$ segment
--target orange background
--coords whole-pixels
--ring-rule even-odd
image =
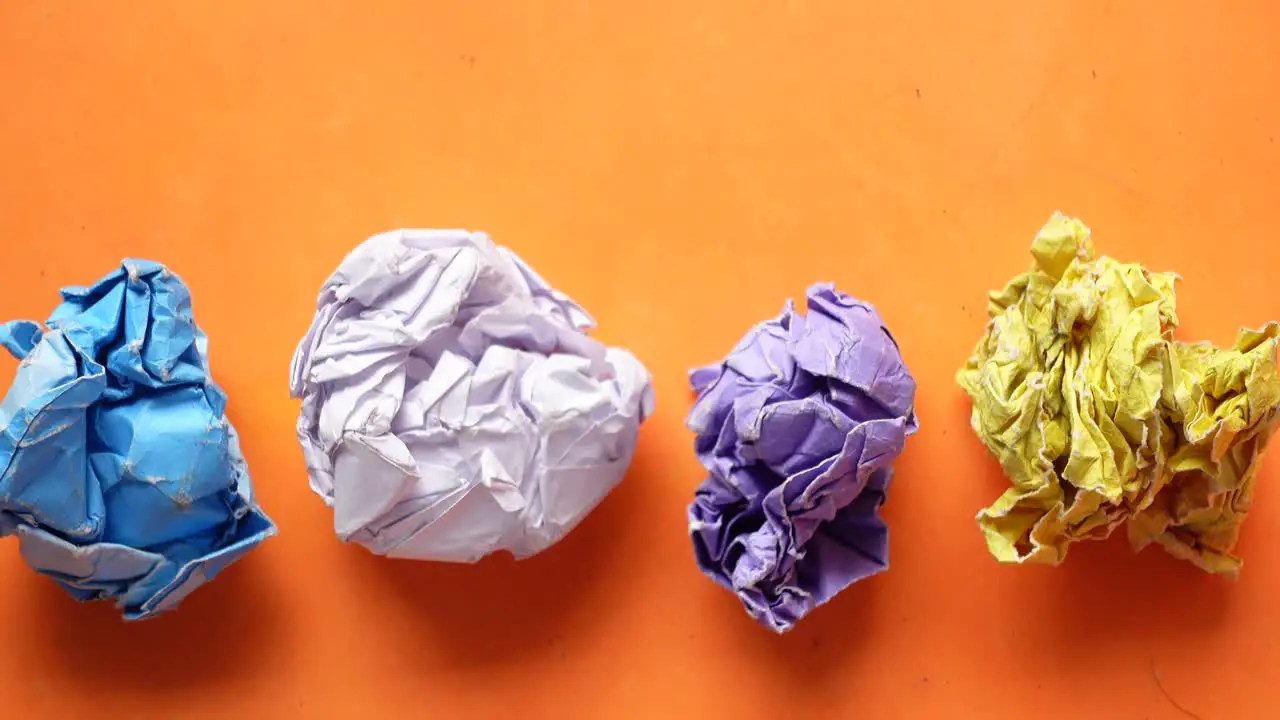
[[[1122,538],[1077,547],[1061,569],[1001,567],[988,557],[972,516],[1002,490],[1000,473],[968,428],[969,403],[952,379],[982,330],[984,294],[1028,266],[1030,239],[1055,208],[1083,218],[1104,253],[1179,273],[1183,337],[1230,341],[1236,329],[1278,316],[1274,206],[1280,175],[1280,8],[1273,2],[875,2],[831,1],[459,2],[45,0],[0,5],[0,316],[45,319],[61,285],[91,283],[128,255],[164,261],[188,281],[263,504],[282,532],[189,599],[175,615],[124,625],[110,604],[78,605],[22,565],[15,540],[0,543],[0,708],[29,717],[72,718],[99,711],[123,718],[434,717],[656,718],[1184,717],[1160,689],[1202,718],[1271,718],[1280,677],[1280,458],[1270,456],[1240,548],[1247,566],[1234,586],[1153,550],[1133,556]],[[595,314],[604,341],[629,346],[654,372],[658,403],[627,481],[570,538],[537,559],[456,566],[383,560],[333,538],[331,514],[309,490],[293,429],[298,405],[287,397],[287,367],[322,282],[349,249],[372,233],[403,226],[486,229]],[[880,307],[918,380],[922,431],[909,441],[885,512],[892,530],[892,570],[854,587],[780,638],[753,624],[733,597],[698,574],[686,536],[685,507],[702,475],[682,421],[691,403],[685,369],[721,358],[745,330],[823,279]]]

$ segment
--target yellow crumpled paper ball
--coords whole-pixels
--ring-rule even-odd
[[[1277,371],[1278,323],[1240,332],[1233,348],[1223,350],[1206,343],[1188,344],[1172,338],[1177,324],[1173,273],[1156,273],[1095,254],[1088,227],[1057,212],[1038,233],[1031,249],[1035,266],[989,296],[987,330],[956,379],[973,400],[971,426],[1000,463],[1013,486],[976,517],[992,554],[1001,562],[1059,564],[1074,540],[1106,537],[1125,520],[1135,550],[1157,541],[1169,552],[1208,571],[1234,577],[1243,563],[1232,552],[1249,506],[1262,452],[1275,426],[1280,405],[1280,375]]]

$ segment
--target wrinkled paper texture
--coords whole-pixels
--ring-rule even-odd
[[[275,526],[254,502],[247,467],[234,429],[225,416],[226,397],[209,376],[206,337],[194,322],[189,291],[179,278],[159,264],[132,259],[91,287],[64,288],[61,303],[43,327],[31,321],[0,324],[0,343],[22,362],[0,409],[0,536],[17,535],[23,559],[79,600],[115,599],[127,619],[137,619],[175,608],[187,595],[275,532]]]
[[[977,517],[991,553],[1003,562],[1060,564],[1074,540],[1105,537],[1126,520],[1130,542],[1137,550],[1153,542],[1208,571],[1234,577],[1242,563],[1232,552],[1251,497],[1262,451],[1275,426],[1280,398],[1276,359],[1279,325],[1241,331],[1232,349],[1175,341],[1175,276],[1096,255],[1087,226],[1057,212],[1037,235],[1031,249],[1035,267],[990,296],[988,329],[957,380],[973,399],[972,427],[1000,463],[1013,486]]]
[[[649,373],[629,351],[605,347],[585,334],[594,325],[583,309],[545,282],[517,256],[480,233],[457,230],[401,230],[375,235],[352,252],[323,286],[314,322],[295,353],[291,382],[292,395],[303,400],[297,429],[314,491],[333,508],[337,536],[389,556],[470,563],[501,549],[521,559],[546,549],[574,528],[624,477],[635,450],[640,423],[654,410]]]
[[[896,343],[875,308],[820,283],[807,290],[807,316],[787,302],[780,317],[754,326],[723,362],[691,372],[691,386],[699,394],[686,423],[696,434],[695,451],[708,472],[688,510],[689,528],[697,561],[703,573],[738,596],[749,614],[774,631],[785,632],[810,611],[856,581],[888,568],[888,530],[879,515],[891,477],[891,465],[918,426],[914,409],[915,381],[905,366]]]

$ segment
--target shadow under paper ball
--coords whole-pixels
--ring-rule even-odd
[[[1165,636],[1201,636],[1222,625],[1238,583],[1206,572],[1166,553],[1156,544],[1136,553],[1131,548],[1123,525],[1107,540],[1075,543],[1065,561],[1041,587],[1046,608],[1063,621],[1052,624],[1059,634],[1055,643],[1067,652],[1084,656],[1135,643],[1146,646]]]
[[[43,637],[59,664],[56,670],[83,687],[102,690],[104,696],[121,687],[142,689],[161,695],[169,689],[224,686],[235,678],[248,677],[281,665],[282,659],[271,655],[289,644],[279,637],[283,626],[280,599],[271,593],[263,575],[266,568],[251,555],[230,566],[184,600],[179,608],[142,621],[125,621],[112,601],[78,603],[51,580],[31,572],[22,581],[30,590],[31,622],[40,626],[36,637]]]
[[[868,652],[870,644],[866,639],[876,624],[884,625],[885,621],[880,595],[890,569],[854,583],[825,604],[811,611],[788,632],[778,634],[761,625],[746,613],[731,593],[720,591],[742,617],[734,627],[736,638],[744,652],[758,658],[758,664],[771,666],[764,677],[778,678],[779,684],[799,688],[822,686],[834,675],[848,672],[848,668],[855,664],[854,656]]]
[[[1153,641],[1162,635],[1208,632],[1224,620],[1235,582],[1206,572],[1188,562],[1172,557],[1156,542],[1136,553],[1131,546],[1123,523],[1106,539],[1083,539],[1070,544],[1066,557],[1058,566],[1009,564],[997,568],[1008,576],[1008,590],[1017,594],[1014,600],[1028,611],[1012,624],[1058,651],[1083,657],[1133,643]],[[973,402],[962,392],[957,392],[953,424],[965,435],[964,450],[970,457],[965,466],[983,469],[969,474],[974,486],[966,492],[979,501],[973,507],[974,514],[996,501],[1011,485],[998,463],[969,426]],[[982,544],[981,533],[975,521],[972,536]],[[985,558],[994,565],[1001,565],[987,552]],[[1250,572],[1247,561],[1242,576]]]
[[[689,612],[705,615],[715,627],[710,642],[724,643],[727,655],[752,658],[760,681],[798,688],[821,688],[859,663],[858,656],[870,651],[872,644],[867,638],[878,628],[899,619],[885,603],[886,583],[893,583],[896,533],[903,532],[891,519],[889,510],[895,503],[892,483],[886,502],[880,513],[889,526],[890,568],[852,583],[827,602],[811,610],[787,632],[777,633],[750,615],[735,594],[705,577],[698,584],[698,597],[691,599],[699,605]],[[903,482],[901,463],[895,463],[893,483]],[[681,560],[695,565],[690,547],[689,556]],[[911,511],[901,508],[898,513],[905,515]]]
[[[397,618],[406,621],[407,642],[424,647],[423,652],[443,653],[451,667],[483,666],[499,662],[518,662],[525,656],[543,656],[577,631],[575,617],[600,612],[599,592],[603,577],[625,571],[625,558],[620,557],[624,536],[645,530],[641,507],[645,478],[657,476],[658,456],[641,443],[626,477],[585,520],[559,542],[535,556],[518,561],[503,551],[469,564],[393,559],[373,554],[353,543],[344,549],[355,573],[368,577],[398,601]]]

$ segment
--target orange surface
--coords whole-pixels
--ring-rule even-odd
[[[1183,337],[1230,341],[1236,327],[1280,316],[1273,201],[1280,183],[1280,8],[1271,2],[779,2],[656,0],[641,2],[47,1],[0,4],[0,316],[44,319],[60,286],[93,281],[127,255],[163,260],[188,281],[263,502],[282,533],[191,597],[175,615],[123,625],[110,605],[78,605],[21,564],[15,541],[0,542],[0,712],[28,717],[215,718],[349,717],[750,718],[1182,718],[1175,701],[1203,718],[1273,718],[1280,675],[1280,457],[1270,456],[1240,548],[1247,566],[1234,586],[1152,551],[1132,556],[1122,538],[1075,548],[1062,569],[1000,567],[988,557],[972,515],[1002,490],[1000,473],[967,427],[969,404],[952,380],[982,328],[984,293],[1028,266],[1027,244],[1054,208],[1082,217],[1106,254],[1180,272]],[[659,402],[628,479],[573,536],[537,559],[454,566],[385,561],[333,538],[330,513],[308,489],[285,380],[293,345],[308,325],[318,287],[347,250],[372,233],[401,226],[460,226],[490,231],[595,314],[604,341],[630,346],[654,373]],[[892,529],[892,570],[854,587],[780,638],[765,631],[695,569],[685,529],[685,506],[701,476],[686,429],[685,368],[720,358],[746,329],[816,280],[831,280],[882,309],[918,379],[922,431],[909,441],[886,512]]]

